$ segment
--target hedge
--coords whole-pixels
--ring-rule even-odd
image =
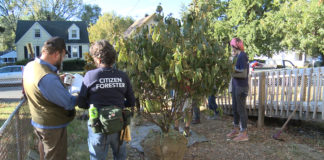
[[[25,60],[16,61],[15,64],[16,65],[25,65],[31,60],[29,59],[23,59]]]
[[[73,59],[71,60],[67,60],[63,61],[63,70],[66,71],[79,71],[84,70],[84,67],[86,63],[86,61],[82,59]]]

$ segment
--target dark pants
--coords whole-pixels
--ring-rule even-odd
[[[200,120],[200,108],[197,100],[193,99],[192,105],[193,115],[193,120]]]
[[[214,114],[217,115],[218,113],[217,109],[218,107],[215,100],[215,96],[213,95],[212,95],[208,97],[208,106],[210,110],[214,111]]]
[[[247,129],[247,122],[248,116],[247,118],[246,104],[246,100],[248,93],[248,87],[244,87],[234,86],[233,84],[232,91],[232,105],[234,121],[234,126],[237,127],[239,126],[239,122],[241,122],[241,131],[243,131]]]

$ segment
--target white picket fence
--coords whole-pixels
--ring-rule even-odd
[[[297,106],[297,112],[293,118],[303,120],[324,120],[324,67],[319,67],[317,68],[311,68],[287,70],[275,70],[259,72],[252,72],[249,77],[249,94],[247,98],[247,104],[248,114],[251,116],[259,116],[259,118],[263,116],[272,117],[287,118]],[[225,114],[232,114],[232,99],[228,90],[223,93],[219,94],[217,98],[217,102],[223,109]]]

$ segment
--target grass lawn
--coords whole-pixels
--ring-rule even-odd
[[[2,125],[5,121],[15,109],[18,106],[19,102],[16,102],[12,103],[0,103],[0,125]]]
[[[77,110],[76,116],[74,120],[69,124],[67,128],[68,134],[68,159],[70,160],[89,159],[89,154],[87,140],[88,131],[87,130],[87,120],[82,120],[78,119],[83,113],[87,113],[87,110],[76,108]]]

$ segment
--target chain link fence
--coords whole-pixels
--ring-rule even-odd
[[[2,116],[1,120],[2,122],[0,130],[0,160],[12,160],[16,159],[19,160],[23,160],[28,159],[28,152],[30,148],[35,148],[35,142],[33,135],[32,137],[33,131],[32,127],[30,124],[30,120],[31,118],[28,106],[27,106],[25,97],[18,103],[18,105],[6,120],[3,123],[3,119],[6,116]],[[1,110],[5,111],[8,107],[4,106],[6,107],[1,107]],[[7,103],[5,104],[8,106],[11,104]]]

